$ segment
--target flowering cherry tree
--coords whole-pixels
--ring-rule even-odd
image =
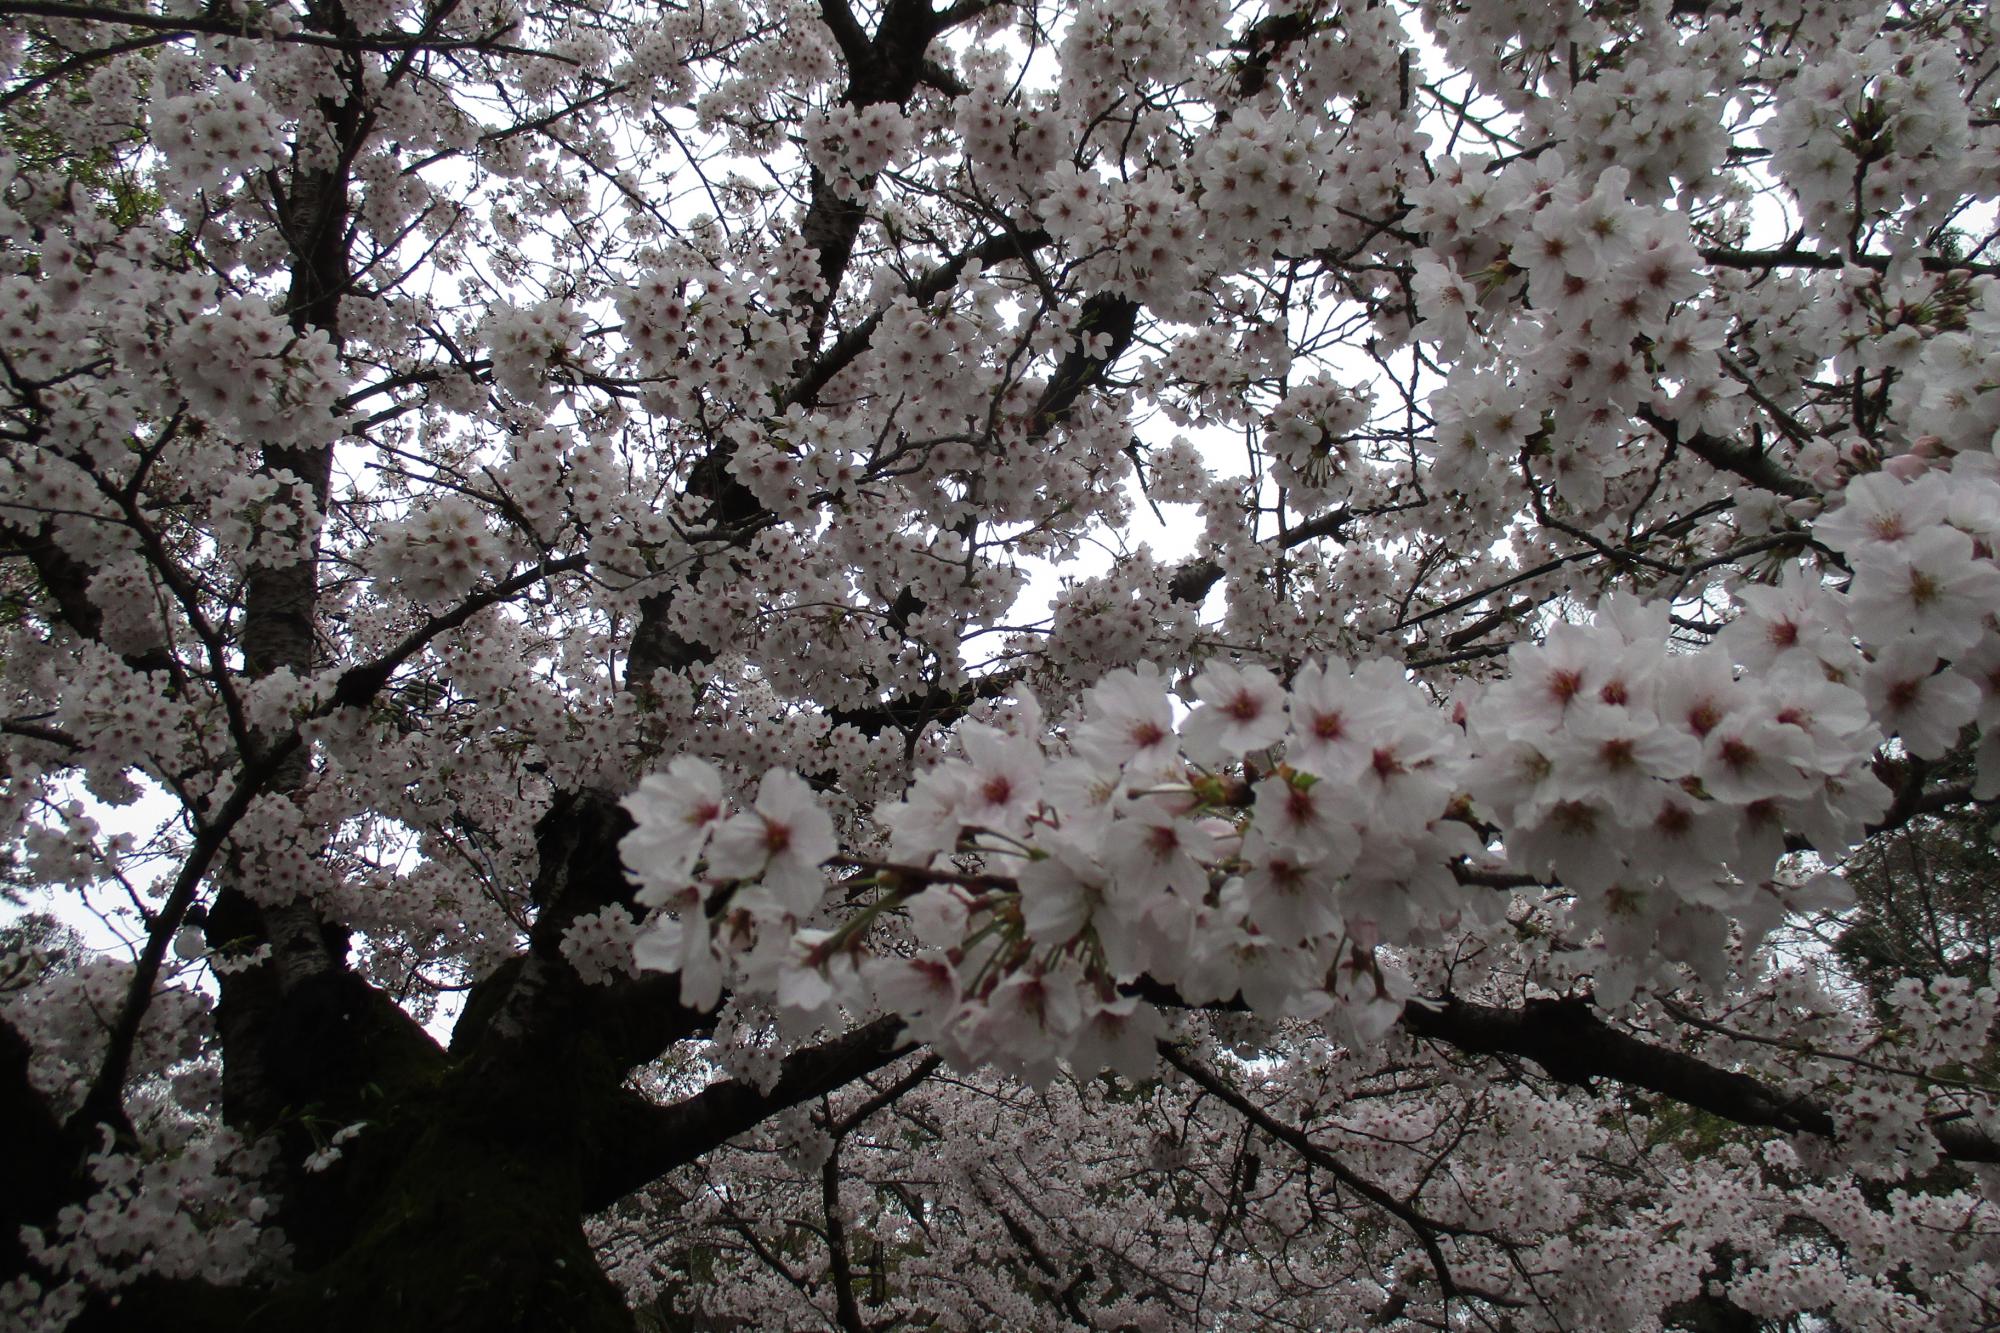
[[[1852,849],[1943,815],[1991,834],[2000,767],[2000,31],[1983,4],[1852,0],[1205,3],[1201,0],[710,0],[685,6],[493,0],[0,1],[0,789],[9,882],[125,934],[123,951],[16,951],[0,967],[0,1321],[25,1328],[625,1329],[640,1306],[680,1327],[1750,1328],[1810,1315],[1849,1328],[1980,1327],[2000,1319],[2000,1108],[1993,981],[1953,959],[1864,992],[1787,924],[1840,919]]]

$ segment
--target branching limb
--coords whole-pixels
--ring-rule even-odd
[[[1648,406],[1641,406],[1636,414],[1670,443],[1695,455],[1719,470],[1735,475],[1763,489],[1795,499],[1816,499],[1820,491],[1808,481],[1787,470],[1761,450],[1738,442],[1726,440],[1699,430],[1683,430],[1681,424],[1667,418]]]
[[[1786,1097],[1754,1078],[1642,1040],[1609,1025],[1582,999],[1534,999],[1518,1010],[1489,1007],[1448,997],[1440,1002],[1407,1005],[1401,1023],[1412,1035],[1442,1042],[1466,1053],[1520,1056],[1532,1060],[1560,1082],[1585,1086],[1601,1078],[1654,1092],[1741,1125],[1836,1138],[1839,1130],[1832,1111],[1814,1100]],[[2000,1163],[2000,1142],[1962,1121],[1943,1121],[1931,1127],[1942,1151],[1954,1161]]]
[[[584,1211],[598,1211],[671,1170],[687,1165],[778,1112],[846,1086],[913,1050],[898,1018],[885,1017],[821,1045],[794,1053],[782,1062],[780,1076],[768,1091],[740,1080],[721,1081],[684,1100],[660,1107],[633,1096],[623,1100],[594,1137],[608,1149],[594,1170],[586,1171]]]
[[[1424,1251],[1446,1299],[1460,1295],[1494,1304],[1519,1305],[1514,1299],[1463,1289],[1453,1277],[1439,1242],[1440,1236],[1481,1234],[1438,1222],[1352,1170],[1317,1143],[1302,1130],[1278,1120],[1210,1070],[1205,1069],[1170,1042],[1159,1042],[1161,1057],[1205,1091],[1217,1097],[1273,1138],[1285,1143],[1306,1160],[1328,1172],[1354,1192],[1404,1223]]]

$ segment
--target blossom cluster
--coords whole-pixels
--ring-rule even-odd
[[[1089,0],[1079,6],[1065,36],[1062,65],[1066,78],[1060,98],[1068,113],[1085,118],[1101,114],[1117,88],[1130,84],[1172,84],[1188,76],[1199,55],[1221,36],[1222,10],[1217,6],[1168,0]]]
[[[366,555],[366,564],[375,578],[398,587],[416,601],[433,604],[459,598],[474,588],[482,577],[504,565],[505,543],[489,529],[484,511],[465,497],[448,495],[376,528],[375,540]]]
[[[0,1315],[11,1328],[59,1331],[80,1313],[94,1294],[113,1293],[143,1279],[198,1280],[222,1286],[238,1283],[282,1260],[287,1249],[280,1233],[265,1223],[273,1209],[257,1178],[268,1166],[269,1152],[226,1127],[187,1137],[167,1151],[145,1158],[106,1147],[88,1158],[96,1189],[84,1204],[65,1206],[50,1229],[26,1228],[23,1237],[29,1254],[54,1286],[23,1275],[0,1286]]]
[[[1276,406],[1267,421],[1266,444],[1272,455],[1271,472],[1273,480],[1291,490],[1294,503],[1304,507],[1333,507],[1348,497],[1353,483],[1352,472],[1357,460],[1350,437],[1367,421],[1371,404],[1367,394],[1354,392],[1322,376],[1294,387]]]
[[[628,86],[635,101],[641,105],[655,103],[671,105],[683,99],[693,86],[688,61],[698,22],[691,16],[669,11],[658,20],[652,33],[636,36],[629,44],[627,61],[615,71],[616,82]]]
[[[1204,238],[1212,245],[1229,252],[1245,249],[1258,254],[1306,254],[1328,242],[1336,215],[1330,174],[1337,156],[1333,143],[1306,117],[1240,108],[1204,140],[1191,162],[1193,183],[1200,194]]]
[[[642,371],[655,382],[649,385],[645,406],[664,417],[728,419],[743,404],[768,393],[780,374],[793,365],[801,353],[798,331],[776,314],[750,279],[693,260],[661,266],[643,274],[614,294],[623,332]],[[810,279],[800,272],[795,293],[785,293],[788,283],[778,284],[779,306],[811,294]],[[810,258],[810,252],[801,250],[796,257]]]
[[[1884,823],[2000,793],[2000,282],[1994,282],[1991,6],[1785,0],[1743,6],[1326,1],[1292,12],[1197,0],[863,7],[864,41],[813,0],[530,14],[512,0],[470,0],[431,21],[407,0],[348,0],[349,43],[302,31],[291,8],[136,37],[104,16],[20,16],[0,49],[13,147],[0,145],[0,583],[2,859],[43,887],[117,903],[176,956],[155,997],[95,961],[0,1000],[59,1122],[102,1060],[106,1015],[147,1002],[125,1096],[212,1120],[222,1102],[205,991],[242,989],[283,1027],[297,991],[277,915],[324,919],[330,960],[426,1020],[461,982],[502,989],[531,924],[590,990],[515,993],[508,1012],[569,1022],[663,971],[716,1020],[706,1061],[669,1059],[635,1076],[680,1093],[715,1071],[769,1093],[808,1033],[887,1013],[967,1076],[932,1088],[868,1077],[782,1119],[663,1209],[718,1273],[764,1228],[785,1263],[702,1294],[746,1327],[840,1321],[825,1282],[789,1260],[805,1215],[890,1288],[875,1322],[1040,1327],[1064,1312],[1109,1328],[1478,1320],[1482,1290],[1534,1327],[1640,1327],[1711,1290],[1758,1314],[1880,1326],[1992,1322],[1991,1193],[1850,1188],[1832,1165],[1892,1180],[1935,1164],[1946,1137],[1997,1130],[1988,1096],[1936,1076],[1987,1054],[1994,994],[1945,976],[1888,983],[1872,1005],[1760,978],[1759,939],[1791,909],[1839,904],[1840,877],[1807,872]],[[101,1188],[30,1239],[57,1289],[0,1288],[0,1321],[49,1320],[144,1273],[235,1281],[274,1258],[257,1194],[222,1148],[141,1125],[145,1154],[93,1162]],[[1663,1102],[1547,1083],[1388,1030],[1428,997],[1532,1006],[1549,997],[1825,1109],[1835,1135],[1701,1143]],[[1304,1165],[1256,1119],[1153,1069],[1160,1038],[1240,1057],[1220,1073],[1434,1228],[1429,1256],[1341,1173]],[[632,900],[576,915],[546,858],[596,792],[630,790]],[[170,859],[218,853],[185,881],[242,897],[219,935],[157,915],[145,878]],[[1190,506],[1178,564],[1139,545],[1141,504]],[[801,1180],[745,1192],[740,1158],[776,1148]],[[354,1125],[288,1153],[287,1178],[333,1166]],[[180,805],[149,839],[99,819],[143,800]],[[960,1280],[982,1250],[1034,1256]],[[1844,1254],[1797,1235],[1805,1206]]]
[[[35,1087],[66,1112],[80,1102],[104,1050],[108,1025],[105,1015],[114,1014],[132,978],[130,965],[109,959],[92,959],[77,967],[46,972],[31,989],[6,996],[0,1015],[27,1039],[32,1049],[27,1075]],[[175,989],[150,1014],[140,1034],[134,1061],[148,1070],[164,1070],[194,1057],[210,1031],[209,1000],[195,992]],[[10,972],[19,960],[10,956],[5,960]]]
[[[784,978],[781,993],[791,994],[794,983],[815,990],[802,968],[783,966],[792,941],[767,927],[807,920],[820,904],[827,884],[819,866],[838,850],[832,823],[797,774],[775,769],[764,777],[752,808],[730,812],[723,798],[720,774],[706,761],[685,757],[675,760],[665,774],[649,776],[625,802],[637,825],[620,846],[626,865],[638,884],[637,902],[674,912],[640,939],[635,952],[640,967],[680,973],[682,1001],[699,1009],[715,1006],[722,987],[721,957],[706,906],[719,888],[733,880],[755,879],[757,884],[730,896],[729,907],[740,919],[724,928],[752,932],[765,949],[763,967]],[[707,873],[694,874],[699,862]]]
[[[199,414],[240,431],[244,439],[274,445],[323,440],[339,424],[334,409],[344,383],[330,339],[321,331],[296,332],[269,301],[222,295],[210,305],[207,292],[197,297],[203,307],[148,335],[159,340],[165,376]]]
[[[1052,618],[1044,649],[1052,663],[1082,682],[1092,682],[1111,668],[1130,666],[1148,658],[1161,658],[1194,642],[1200,625],[1194,609],[1173,595],[1171,580],[1174,571],[1143,549],[1100,577],[1080,580],[1060,592],[1051,602]]]
[[[1619,69],[1579,83],[1567,98],[1530,108],[1532,118],[1547,121],[1550,138],[1561,141],[1584,167],[1599,171],[1618,165],[1629,171],[1629,197],[1643,203],[1657,203],[1673,195],[1677,181],[1681,189],[1700,189],[1724,160],[1729,139],[1722,122],[1723,102],[1713,91],[1714,70],[1683,52],[1657,66],[1642,56]]]
[[[1799,889],[1774,878],[1792,833],[1833,854],[1851,845],[1887,806],[1889,794],[1868,767],[1882,736],[1859,689],[1829,678],[1824,663],[1847,664],[1853,652],[1845,640],[1786,628],[1812,624],[1817,599],[1802,576],[1787,584],[1793,607],[1765,598],[1727,641],[1698,653],[1665,654],[1667,607],[1613,599],[1590,626],[1557,625],[1543,644],[1514,649],[1509,677],[1493,686],[1469,712],[1480,754],[1474,788],[1502,826],[1511,863],[1575,891],[1570,913],[1581,927],[1599,932],[1607,956],[1596,978],[1600,999],[1616,1004],[1637,981],[1631,962],[1653,955],[1693,964],[1706,978],[1721,980],[1731,919],[1760,937],[1788,907],[1806,905]],[[1738,673],[1730,661],[1740,636],[1784,651],[1739,654],[1759,669]]]
[[[597,912],[581,915],[565,930],[560,947],[564,958],[587,984],[609,984],[634,972],[635,921],[630,912],[620,904],[613,904]]]
[[[1042,177],[1054,167],[1060,141],[1058,120],[1052,108],[1021,104],[1007,74],[997,72],[972,81],[967,95],[957,102],[957,127],[964,156],[986,188],[994,190],[1002,197],[1031,198]]]
[[[871,442],[853,437],[852,422],[794,408],[762,431],[746,430],[741,432],[730,462],[732,473],[754,494],[762,505],[785,521],[816,528],[821,518],[818,500],[854,492],[861,462]]]
[[[279,567],[296,563],[308,555],[310,535],[318,530],[320,516],[310,489],[290,471],[243,474],[226,479],[211,503],[210,521],[218,543],[240,566],[261,565]]]
[[[1900,35],[1878,38],[1857,49],[1843,49],[1804,68],[1786,86],[1776,111],[1759,136],[1772,155],[1772,167],[1798,197],[1804,223],[1816,237],[1840,245],[1854,227],[1882,221],[1910,239],[1943,220],[1934,202],[1957,195],[1973,172],[1992,172],[1994,144],[1991,138],[1975,140],[1958,83],[1956,54],[1944,42],[1912,41]]]
[[[809,123],[806,132],[806,152],[813,165],[828,179],[835,192],[843,198],[856,199],[865,194],[868,182],[908,148],[912,138],[911,120],[894,104],[879,102],[862,107],[843,104],[826,109]]]
[[[1840,504],[1815,524],[1815,537],[1845,555],[1855,573],[1834,626],[1848,625],[1870,653],[1859,682],[1874,715],[1918,758],[1937,759],[1955,746],[1966,724],[1978,722],[1980,732],[1974,793],[1985,798],[2000,790],[2000,656],[2000,455],[1982,452],[1962,454],[1947,468],[1928,469],[1905,482],[1888,470],[1857,477],[1847,484]]]
[[[1341,0],[1325,8],[1326,18],[1303,44],[1302,58],[1290,67],[1299,108],[1317,111],[1336,99],[1345,99],[1359,106],[1381,108],[1396,105],[1403,97],[1402,81],[1410,42],[1399,15],[1391,6],[1367,4],[1365,0]]]
[[[1434,707],[1391,662],[1300,667],[1288,685],[1262,667],[1213,665],[1192,681],[1197,707],[1177,726],[1166,679],[1149,667],[1116,670],[1089,690],[1065,752],[1052,757],[1032,734],[973,723],[959,729],[962,757],[919,775],[907,798],[877,814],[890,836],[875,909],[906,911],[917,955],[862,958],[856,925],[819,919],[831,827],[797,777],[773,771],[753,810],[727,815],[718,774],[699,760],[680,759],[630,800],[639,827],[624,846],[644,903],[676,909],[640,940],[641,964],[682,971],[687,993],[713,1002],[728,967],[784,1009],[823,1018],[836,995],[856,1009],[873,996],[961,1063],[992,1059],[1034,1075],[1065,1054],[1086,1064],[1122,1052],[1150,1022],[1123,991],[1143,977],[1197,1003],[1240,995],[1260,1014],[1337,1018],[1369,1032],[1399,1013],[1403,990],[1375,953],[1498,909],[1496,894],[1462,886],[1456,867],[1503,863],[1566,887],[1578,928],[1600,934],[1606,998],[1630,992],[1636,961],[1665,955],[1716,972],[1731,919],[1772,925],[1788,891],[1770,879],[1788,828],[1804,828],[1821,847],[1845,847],[1887,800],[1866,766],[1879,738],[1860,693],[1808,668],[1738,677],[1722,652],[1666,654],[1665,611],[1612,602],[1595,626],[1559,629],[1545,646],[1520,649],[1512,677],[1455,718]],[[1498,848],[1475,831],[1489,813],[1500,825]],[[985,866],[975,874],[952,868],[970,852]],[[721,898],[718,887],[761,876]]]
[[[583,338],[583,315],[570,304],[560,300],[547,300],[525,308],[495,302],[484,323],[481,335],[491,350],[494,380],[523,403],[541,405],[549,402],[564,378],[564,370]]]
[[[1914,447],[1900,467],[1922,466],[1928,456],[2000,454],[2000,373],[2000,279],[1982,278],[1964,313],[1965,327],[1921,338],[1907,326],[1889,339],[1879,355],[1890,365],[1911,360],[1910,373],[1896,387]]]
[[[230,184],[239,176],[274,164],[284,147],[281,119],[250,84],[224,77],[210,90],[158,99],[153,105],[149,137],[181,189],[216,189]]]
[[[1519,463],[1569,507],[1588,516],[1603,506],[1617,477],[1649,461],[1643,453],[1620,453],[1633,412],[1647,406],[1693,430],[1731,433],[1744,404],[1742,384],[1725,374],[1712,342],[1678,305],[1700,291],[1699,260],[1683,216],[1628,199],[1629,173],[1621,165],[1607,168],[1586,187],[1555,152],[1493,171],[1478,159],[1446,163],[1434,181],[1414,192],[1419,222],[1430,232],[1437,268],[1418,266],[1418,336],[1462,354],[1433,403],[1439,416],[1436,440],[1428,446],[1443,485],[1464,489],[1467,501],[1491,496]],[[1665,366],[1645,359],[1641,338],[1672,349],[1672,395],[1657,382]],[[1491,359],[1520,355],[1512,380],[1490,378]],[[1543,447],[1523,448],[1538,435]]]

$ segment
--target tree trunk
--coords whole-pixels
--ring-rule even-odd
[[[356,1205],[354,1239],[322,1267],[303,1273],[280,1289],[260,1320],[261,1327],[313,1330],[408,1329],[415,1333],[499,1333],[504,1330],[621,1333],[634,1327],[621,1295],[605,1276],[584,1239],[574,1137],[548,1141],[469,1088],[430,1108],[418,1102],[401,1113],[426,1119],[396,1163]]]
[[[115,1306],[100,1306],[74,1328],[78,1333],[155,1333],[162,1328],[251,1333],[272,1329],[310,1333],[629,1333],[635,1325],[621,1294],[603,1273],[583,1236],[577,1133],[550,1122],[544,1112],[575,1100],[569,1088],[533,1090],[526,1080],[509,1094],[467,1081],[407,1096],[383,1110],[387,1122],[364,1131],[331,1170],[310,1180],[290,1202],[292,1215],[310,1214],[319,1244],[340,1231],[346,1239],[318,1262],[306,1262],[272,1287],[221,1290],[194,1283],[144,1283],[124,1294]]]

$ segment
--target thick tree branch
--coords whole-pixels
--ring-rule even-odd
[[[853,709],[829,709],[826,715],[832,726],[852,725],[872,737],[891,727],[907,730],[921,727],[933,722],[948,723],[963,715],[973,704],[981,700],[1000,698],[1013,689],[1026,673],[1017,669],[987,673],[956,692],[934,688],[919,696],[896,696],[877,705]]]
[[[27,1259],[20,1228],[41,1222],[55,1212],[70,1184],[69,1164],[77,1159],[76,1148],[30,1080],[31,1046],[10,1023],[0,1018],[0,1143],[0,1161],[5,1163],[6,1188],[0,1191],[0,1271],[11,1275],[25,1271]]]
[[[585,1211],[599,1211],[671,1170],[689,1164],[780,1111],[844,1087],[915,1049],[896,1017],[885,1017],[819,1046],[795,1053],[782,1061],[780,1077],[768,1091],[738,1080],[721,1081],[684,1100],[665,1106],[648,1103],[634,1093],[620,1100],[593,1137],[612,1148],[587,1168],[585,1179]]]
[[[1532,999],[1519,1009],[1494,1008],[1448,997],[1438,1004],[1412,1003],[1404,1011],[1402,1024],[1412,1035],[1443,1042],[1466,1053],[1522,1056],[1534,1061],[1560,1082],[1583,1086],[1602,1078],[1655,1092],[1739,1124],[1832,1137],[1836,1130],[1832,1116],[1819,1106],[1781,1096],[1752,1077],[1719,1068],[1689,1055],[1647,1043],[1605,1024],[1585,999]]]
[[[840,1168],[840,1146],[837,1139],[821,1168],[821,1203],[825,1229],[824,1236],[835,1293],[837,1323],[844,1333],[869,1333],[869,1326],[862,1316],[855,1293],[852,1267],[842,1209],[839,1198]]]
[[[1793,247],[1783,249],[1745,250],[1711,246],[1700,251],[1704,262],[1721,267],[1755,271],[1783,268],[1800,268],[1827,271],[1858,267],[1885,272],[1893,261],[1889,256],[1866,254],[1853,255],[1810,252]],[[1920,261],[1924,271],[1933,273],[2000,274],[2000,265],[1951,259],[1927,254]]]
[[[1134,338],[1140,306],[1126,297],[1100,293],[1089,298],[1082,307],[1075,332],[1080,344],[1072,349],[1057,366],[1030,417],[1030,433],[1039,438],[1064,420],[1084,395],[1098,386]],[[1082,340],[1104,339],[1103,345],[1092,351]]]
[[[1421,506],[1421,500],[1372,507],[1358,511],[1345,507],[1321,514],[1287,529],[1266,543],[1273,551],[1290,550],[1314,540],[1342,537],[1349,525],[1357,520],[1384,516]],[[1169,579],[1169,596],[1177,602],[1199,603],[1222,577],[1223,571],[1219,563],[1209,558],[1194,558],[1183,563]]]
[[[956,285],[972,262],[984,266],[1015,258],[1025,259],[1051,242],[1047,233],[1038,229],[1027,232],[1008,232],[988,238],[910,283],[903,291],[915,303],[924,306]],[[783,406],[813,406],[828,383],[868,349],[885,313],[878,309],[857,325],[841,334],[830,347],[809,361],[783,399]]]
[[[859,109],[883,103],[905,104],[921,83],[937,81],[938,68],[927,56],[931,41],[959,19],[951,12],[935,14],[925,0],[888,0],[873,38],[864,31],[845,0],[821,0],[821,14],[847,66],[848,81],[839,101]],[[810,200],[800,224],[801,240],[817,253],[824,290],[812,303],[807,348],[817,347],[838,297],[856,240],[867,215],[866,199],[873,186],[873,177],[858,182],[859,198],[847,198],[815,167],[810,176]]]
[[[1078,1326],[1088,1327],[1093,1323],[1077,1298],[1078,1288],[1091,1277],[1091,1268],[1087,1263],[1077,1275],[1061,1286],[1057,1286],[1067,1275],[1036,1239],[1031,1230],[1000,1202],[991,1198],[983,1188],[978,1191],[982,1200],[998,1217],[1009,1236],[1043,1278],[1023,1274],[1051,1304],[1061,1308],[1071,1321]]]
[[[1399,1024],[1410,1035],[1474,1055],[1519,1057],[1532,1060],[1559,1082],[1586,1087],[1600,1079],[1646,1090],[1744,1126],[1837,1138],[1837,1123],[1831,1111],[1814,1100],[1785,1096],[1755,1078],[1649,1042],[1612,1027],[1583,999],[1536,999],[1517,1009],[1483,1005],[1450,996],[1407,1004]],[[1935,1121],[1932,1130],[1947,1158],[1972,1163],[2000,1162],[2000,1141],[1961,1120]],[[1144,978],[1123,989],[1162,1007],[1240,1010],[1241,999],[1206,1006],[1189,1006],[1171,988]]]
[[[1797,499],[1818,499],[1819,491],[1810,482],[1788,471],[1762,451],[1751,446],[1721,438],[1700,430],[1684,431],[1681,424],[1663,416],[1649,406],[1641,406],[1636,414],[1670,443],[1688,451],[1720,470],[1733,474],[1765,490]]]
[[[869,1098],[829,1128],[836,1140],[845,1136],[919,1086],[942,1066],[942,1057],[932,1054],[919,1061],[905,1074]]]
[[[480,37],[456,39],[420,33],[395,32],[347,35],[303,28],[280,32],[255,28],[249,22],[195,15],[163,15],[110,7],[65,3],[58,0],[0,0],[0,18],[35,17],[102,23],[161,32],[172,38],[200,35],[381,53],[420,50],[477,50],[497,54],[523,56],[574,64],[574,59],[499,42],[498,38],[511,29],[511,25]]]
[[[45,523],[37,533],[0,521],[0,538],[10,549],[4,554],[26,558],[35,573],[36,579],[51,598],[57,618],[80,637],[102,644],[103,613],[89,594],[89,584],[95,569],[69,555],[55,540],[51,525]],[[120,654],[127,667],[138,672],[173,672],[177,665],[163,647]]]
[[[1489,1007],[1448,997],[1439,1002],[1413,1003],[1405,1008],[1401,1024],[1411,1035],[1443,1043],[1470,1054],[1515,1056],[1529,1058],[1560,1082],[1586,1086],[1599,1078],[1650,1091],[1740,1125],[1837,1138],[1833,1112],[1816,1101],[1785,1096],[1749,1075],[1720,1068],[1696,1057],[1643,1041],[1606,1024],[1585,999],[1532,999],[1520,1009]],[[1965,1162],[2000,1162],[2000,1144],[1970,1125],[1953,1121],[1935,1125],[1932,1130],[1946,1156]]]
[[[587,556],[577,555],[542,562],[492,586],[468,596],[450,610],[430,616],[377,659],[348,668],[340,675],[326,707],[316,711],[325,712],[336,707],[364,707],[386,684],[397,669],[413,658],[440,635],[460,627],[482,611],[510,601],[557,574],[579,571],[587,567]]]

